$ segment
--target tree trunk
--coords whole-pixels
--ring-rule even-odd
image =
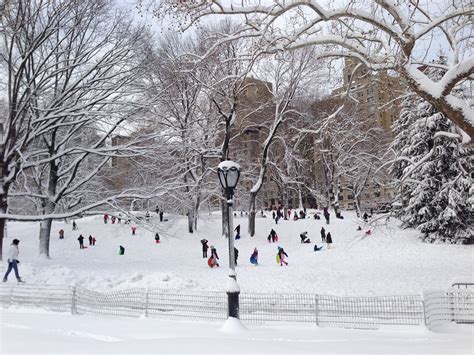
[[[0,218],[0,261],[4,259],[2,258],[3,254],[3,240],[5,236],[6,224],[6,219],[4,218]],[[2,207],[0,207],[0,213],[4,214],[5,212],[6,214],[6,208]]]
[[[187,213],[188,221],[188,231],[189,233],[193,233],[194,231],[194,210],[193,208],[189,208]]]
[[[303,208],[302,193],[301,188],[302,187],[298,186],[298,194],[299,204],[299,208],[297,209],[302,210]]]
[[[249,219],[248,232],[252,238],[255,234],[255,228],[256,208],[256,199],[257,193],[251,192],[250,197],[249,215]]]
[[[356,208],[357,217],[359,217],[359,218],[363,215],[361,214],[360,199],[360,195],[355,195],[354,198],[354,200]]]
[[[287,186],[285,183],[283,186],[282,192],[283,190],[283,209],[284,219],[287,220],[288,218],[288,191]]]
[[[39,255],[44,257],[48,259],[50,258],[49,251],[50,239],[52,223],[52,219],[48,219],[41,221],[40,226],[39,247]]]

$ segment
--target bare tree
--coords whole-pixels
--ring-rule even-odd
[[[130,85],[138,71],[137,61],[143,28],[134,28],[125,15],[115,11],[110,1],[78,1],[60,2],[20,1],[7,3],[2,23],[5,29],[2,33],[4,53],[1,57],[1,67],[7,71],[5,76],[8,95],[8,113],[4,123],[5,131],[2,143],[2,187],[0,197],[0,233],[3,233],[10,189],[21,170],[36,167],[44,174],[46,169],[46,179],[42,179],[37,198],[41,199],[43,219],[40,235],[40,254],[49,257],[49,239],[52,219],[60,200],[76,191],[96,175],[118,149],[104,149],[105,141],[130,115],[133,92]],[[90,130],[101,130],[99,137],[88,146],[76,143]],[[103,156],[93,169],[84,174],[79,173],[90,155]]]
[[[142,1],[150,4],[158,16],[181,15],[181,23],[186,27],[205,17],[213,15],[240,15],[245,21],[248,36],[260,36],[262,52],[272,52],[314,46],[321,48],[317,55],[321,57],[338,57],[351,58],[362,63],[368,68],[374,71],[392,69],[398,72],[406,81],[411,89],[443,113],[472,139],[474,135],[473,111],[470,103],[457,96],[455,88],[472,79],[474,71],[473,40],[473,21],[474,5],[468,0],[433,4],[414,0],[404,1],[370,0],[345,0],[324,5],[321,1],[292,0],[284,2],[272,1],[267,4],[228,4],[222,0],[178,2],[172,0],[159,2],[153,1]],[[444,75],[436,82],[424,75],[424,68],[433,66],[441,67],[431,60],[438,49],[438,40],[442,41],[449,50],[449,64],[441,66],[445,71]]]

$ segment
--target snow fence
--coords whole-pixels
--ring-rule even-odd
[[[376,329],[388,325],[417,325],[426,324],[430,329],[450,322],[463,323],[474,323],[474,292],[452,290],[427,292],[423,295],[363,297],[342,297],[314,294],[286,294],[240,293],[240,319],[246,323],[305,322],[327,327],[337,327],[367,329]],[[2,307],[18,306],[27,307],[37,307],[51,311],[93,315],[213,320],[225,320],[227,316],[227,295],[223,292],[202,291],[198,292],[187,292],[142,288],[103,292],[98,292],[79,286],[22,284],[14,285],[3,284],[0,288],[0,300]]]

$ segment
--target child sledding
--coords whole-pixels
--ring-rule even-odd
[[[258,251],[256,247],[255,247],[253,252],[251,256],[250,257],[250,263],[254,265],[258,265]]]
[[[219,260],[219,258],[215,247],[211,245],[211,255],[208,260],[208,263],[209,267],[213,268],[215,267],[219,267],[219,264],[217,260]]]
[[[288,262],[285,261],[285,258],[289,256],[287,254],[282,247],[278,247],[278,252],[276,256],[277,265],[278,264],[281,266],[283,266],[283,264],[288,265]]]
[[[311,242],[307,235],[309,233],[306,231],[302,233],[301,232],[300,237],[302,245],[303,243],[307,244],[305,243],[311,243]]]

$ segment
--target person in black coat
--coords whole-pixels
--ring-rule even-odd
[[[202,246],[203,258],[207,258],[207,252],[209,248],[208,244],[208,240],[206,239],[202,239],[201,242]]]
[[[93,245],[92,244],[92,239],[93,239],[91,235],[90,235],[88,239],[89,241],[89,246]]]
[[[368,220],[368,216],[367,212],[364,212],[363,217],[363,219],[366,223]]]
[[[84,249],[83,240],[84,242],[84,236],[83,238],[82,234],[76,239],[78,240],[80,245],[80,249]]]
[[[321,234],[322,243],[326,242],[326,238],[325,229],[322,227],[320,232]]]
[[[239,252],[238,249],[234,247],[234,262],[236,266],[237,264]]]
[[[158,243],[156,244],[160,243],[160,237],[158,233],[155,233],[155,243]]]
[[[236,240],[240,239],[240,225],[236,225],[238,226],[233,230],[236,231],[236,235],[235,238]]]
[[[311,242],[309,238],[307,236],[308,232],[306,231],[300,234],[301,243],[309,243]]]
[[[324,208],[323,214],[326,220],[326,224],[329,224],[330,222],[330,216],[329,212],[327,208]]]
[[[329,250],[332,243],[332,237],[330,233],[327,233],[326,240],[327,246]]]

